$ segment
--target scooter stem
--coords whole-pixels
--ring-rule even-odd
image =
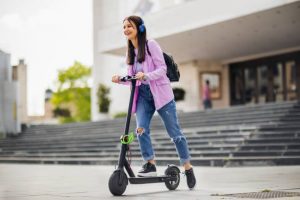
[[[127,116],[126,121],[125,133],[123,134],[128,135],[129,131],[131,116],[133,103],[134,95],[136,87],[136,79],[131,79],[132,85],[130,97],[129,107],[128,108],[128,112]]]
[[[132,86],[131,91],[129,104],[127,116],[126,121],[126,125],[124,134],[127,135],[128,135],[129,131],[131,116],[132,109],[134,96],[135,91],[136,87],[136,79],[130,79],[131,83],[132,81]],[[123,169],[124,165],[126,167],[127,171],[131,171],[127,169],[127,168],[131,168],[126,160],[126,159],[127,144],[122,144],[121,150],[120,153],[118,165],[118,169]],[[129,173],[131,177],[134,176],[133,172],[129,172]]]

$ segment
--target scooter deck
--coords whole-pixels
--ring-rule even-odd
[[[129,178],[129,182],[132,184],[138,184],[155,183],[171,181],[176,181],[177,179],[177,177],[171,176],[167,176],[163,175],[165,176],[148,177],[131,177]]]

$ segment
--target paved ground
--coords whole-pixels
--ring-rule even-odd
[[[36,165],[0,164],[0,200],[75,200],[130,199],[199,199],[203,200],[218,199],[234,199],[239,200],[239,198],[216,196],[216,195],[247,192],[257,192],[267,189],[294,192],[300,192],[300,166],[278,167],[255,167],[233,168],[221,168],[195,167],[195,170],[198,182],[196,190],[191,191],[187,189],[185,177],[183,175],[180,185],[176,191],[169,192],[163,183],[140,185],[128,185],[123,197],[115,197],[110,194],[107,184],[109,177],[114,170],[114,166],[90,166],[68,165]],[[278,198],[281,199],[300,199],[300,197]],[[159,172],[163,173],[164,167],[158,167]],[[135,166],[132,168],[136,171],[139,167]]]

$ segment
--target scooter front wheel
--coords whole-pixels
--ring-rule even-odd
[[[170,190],[174,190],[179,186],[180,180],[180,171],[177,166],[172,165],[174,166],[168,166],[168,167],[165,171],[165,175],[168,176],[174,177],[176,179],[173,181],[166,181],[165,183],[166,187]]]
[[[109,189],[112,194],[116,196],[118,196],[122,195],[125,191],[128,184],[128,179],[126,173],[122,170],[115,170],[111,176],[110,175],[109,184]]]

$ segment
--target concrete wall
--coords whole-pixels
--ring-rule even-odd
[[[17,82],[13,81],[12,82],[11,74],[10,55],[4,52],[0,51],[0,132],[4,133],[4,137],[7,134],[16,134],[20,132],[20,128],[19,115],[17,107],[18,103],[17,98],[18,100],[18,87]]]
[[[112,24],[120,23],[120,18],[118,14],[118,9],[119,1],[112,1],[108,3],[104,0],[95,0],[93,4],[94,32],[93,39],[94,37],[94,62],[92,72],[93,81],[92,88],[92,120],[98,120],[101,115],[99,114],[97,102],[98,102],[96,95],[99,84],[102,83],[106,85],[111,88],[111,92],[110,97],[113,100],[110,107],[110,113],[114,113],[120,111],[126,110],[126,104],[122,103],[124,96],[128,96],[128,90],[117,90],[118,85],[112,84],[111,80],[112,74],[126,73],[126,68],[124,64],[124,58],[120,57],[113,56],[101,53],[97,50],[102,43],[106,39],[96,34],[95,33],[99,30],[104,29]]]
[[[151,27],[148,32],[150,37],[155,38],[167,37],[167,36],[215,24],[224,21],[247,15],[272,8],[278,6],[297,1],[297,0],[254,0],[250,1],[230,0],[225,1],[213,0],[206,1],[200,0],[194,0],[179,4],[174,4],[172,7],[169,2],[167,6],[162,4],[160,11],[148,14],[143,17],[147,26]],[[123,47],[127,44],[124,42],[123,35],[118,33],[123,30],[120,24],[120,21],[111,24],[104,29],[94,30],[94,33],[106,39],[103,41],[99,41],[98,51],[108,51]],[[120,16],[118,7],[114,7],[114,10],[109,10],[111,15]],[[110,16],[103,16],[109,20]],[[123,0],[125,5],[127,1]],[[112,9],[113,2],[111,7]]]
[[[0,50],[0,133],[4,133],[4,116],[5,118],[4,111],[4,83],[7,78],[7,63],[10,58],[10,55],[5,53]]]
[[[15,71],[16,77],[17,79],[13,81],[17,81],[18,89],[18,97],[20,98],[18,101],[18,106],[17,104],[19,115],[20,113],[20,122],[26,124],[28,121],[27,102],[27,66],[24,62],[24,60],[20,60],[18,65],[13,67]]]
[[[5,94],[4,99],[5,104],[4,111],[5,115],[4,122],[5,132],[8,134],[17,134],[21,132],[20,120],[19,115],[20,117],[20,112],[17,105],[19,104],[18,99],[19,99],[18,94],[18,83],[15,81],[11,81],[9,82],[7,81],[3,84],[5,85],[5,89],[4,94]]]

